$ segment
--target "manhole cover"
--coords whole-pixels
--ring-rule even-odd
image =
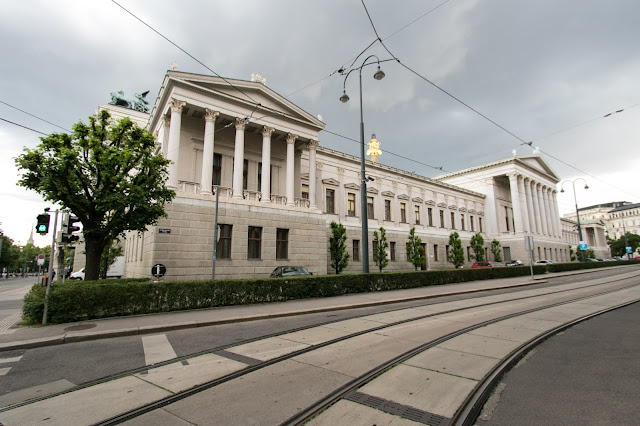
[[[71,326],[64,329],[64,331],[78,331],[85,330],[93,328],[97,326],[96,324],[81,324],[79,325]]]

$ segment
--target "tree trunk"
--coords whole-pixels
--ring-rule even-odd
[[[85,251],[86,255],[85,276],[84,280],[95,280],[99,279],[100,261],[103,250],[105,245],[103,240],[85,236]]]

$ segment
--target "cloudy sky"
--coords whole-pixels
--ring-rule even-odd
[[[619,200],[640,202],[637,174],[640,151],[640,56],[638,52],[640,4],[637,0],[448,0],[389,1],[367,0],[366,4],[378,34],[391,53],[415,73],[392,61],[381,65],[387,77],[379,82],[372,78],[375,67],[364,68],[363,75],[365,136],[375,132],[384,150],[379,162],[430,177],[443,173],[433,167],[453,171],[509,157],[515,148],[518,154],[532,154],[532,147],[521,145],[523,140],[541,148],[542,156],[563,180],[584,177],[591,188],[587,192],[578,184],[578,201],[581,206]],[[110,92],[121,90],[129,97],[150,89],[149,100],[153,104],[166,70],[175,62],[181,71],[210,74],[208,70],[111,1],[2,1],[0,30],[0,228],[18,244],[25,244],[37,214],[48,205],[35,193],[16,186],[17,172],[13,159],[26,147],[35,148],[41,135],[16,124],[48,134],[65,130],[110,100]],[[352,73],[345,86],[352,102],[339,103],[344,77],[334,71],[349,65],[376,37],[360,0],[328,0],[212,1],[118,0],[118,3],[220,75],[248,80],[253,72],[266,77],[268,86],[314,115],[321,114],[328,131],[358,140],[359,122],[357,73]],[[359,144],[327,132],[319,134],[322,145],[359,156]],[[359,66],[367,55],[376,54],[382,61],[392,57],[380,44],[375,44],[353,66]],[[574,210],[571,190],[559,197],[561,214]],[[503,127],[507,132],[428,83],[415,72]],[[36,245],[46,245],[51,239],[36,236]]]

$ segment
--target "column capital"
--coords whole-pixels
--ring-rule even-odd
[[[287,144],[293,144],[296,140],[298,137],[299,136],[289,133],[288,132],[286,139]]]
[[[165,115],[162,115],[161,121],[162,121],[163,126],[165,126],[165,127],[170,125],[170,118]]]
[[[310,140],[307,144],[307,148],[310,150],[314,150],[318,147],[319,143],[319,141],[314,140]]]
[[[207,108],[205,110],[205,116],[204,114],[205,121],[215,121],[215,119],[219,116],[220,112],[219,111],[215,111]]]
[[[271,137],[271,136],[275,130],[273,127],[265,126],[264,126],[262,130],[262,136],[267,138]]]
[[[517,180],[520,176],[521,175],[516,172],[510,172],[512,173],[507,173],[507,175],[510,179],[514,179]]]
[[[236,118],[235,121],[235,126],[236,130],[244,130],[248,122],[249,121],[243,118]]]
[[[183,107],[187,105],[185,101],[181,101],[174,98],[171,98],[171,99],[168,104],[171,109],[172,113],[176,113],[181,114],[182,112]]]

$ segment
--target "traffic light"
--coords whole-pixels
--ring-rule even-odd
[[[72,243],[79,240],[79,236],[72,234],[75,232],[80,230],[80,227],[73,224],[79,222],[79,218],[69,213],[64,212],[62,222],[62,228],[61,232],[62,234],[61,243]]]
[[[48,233],[49,228],[50,216],[47,214],[39,214],[37,217],[37,221],[36,230],[39,234],[44,235]]]

